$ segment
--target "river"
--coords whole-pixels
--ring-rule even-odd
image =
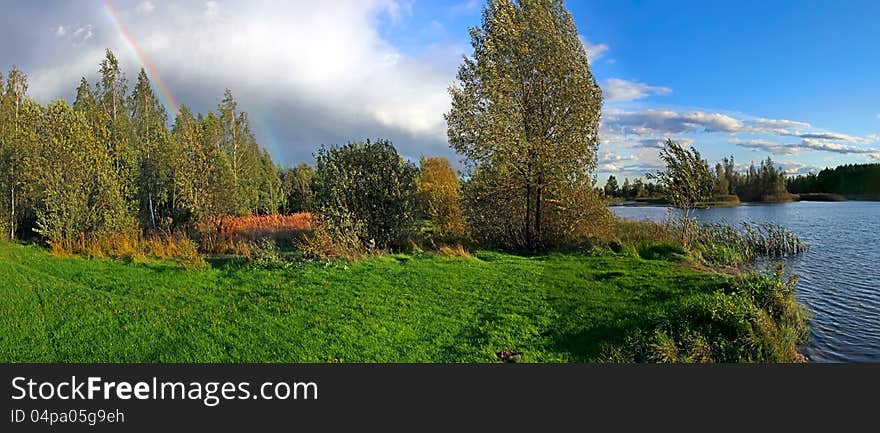
[[[766,222],[784,225],[795,233],[810,246],[806,253],[789,261],[788,270],[801,276],[795,297],[813,313],[811,342],[803,352],[813,362],[880,362],[880,202],[862,202],[852,201],[831,203],[815,202],[802,202],[779,204],[745,205],[698,210],[694,213],[699,221],[737,225],[743,222]],[[665,220],[668,211],[666,207],[618,206],[612,208],[617,216],[632,219]]]

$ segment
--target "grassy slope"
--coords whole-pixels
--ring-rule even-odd
[[[303,264],[287,270],[260,270],[220,265],[205,271],[185,271],[172,264],[128,264],[118,261],[51,257],[41,248],[0,243],[0,361],[25,362],[296,362],[357,361],[418,362],[497,361],[497,350],[519,350],[523,361],[581,361],[594,359],[604,344],[618,342],[624,333],[685,303],[706,297],[727,283],[723,277],[689,271],[669,262],[625,257],[594,257],[555,255],[530,258],[494,253],[480,253],[473,259],[426,256],[383,256],[345,265]]]

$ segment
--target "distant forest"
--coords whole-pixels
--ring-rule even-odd
[[[842,165],[835,168],[827,168],[817,173],[787,177],[781,167],[777,167],[769,157],[757,166],[753,163],[746,172],[738,172],[734,170],[734,160],[731,156],[716,164],[713,174],[714,194],[717,198],[736,196],[741,202],[770,202],[791,199],[791,194],[834,194],[851,198],[871,198],[880,196],[880,163]],[[630,180],[625,177],[622,184],[612,174],[601,191],[607,196],[629,200],[642,199],[661,199],[664,195],[662,188],[652,182],[639,179]]]
[[[832,169],[827,168],[816,174],[812,173],[798,176],[787,179],[786,184],[789,192],[798,194],[813,193],[825,193],[838,194],[846,196],[871,195],[880,195],[880,162],[870,164],[844,165]]]
[[[770,157],[762,161],[756,166],[753,162],[745,172],[736,172],[734,158],[730,157],[724,159],[716,164],[714,170],[709,170],[712,176],[714,200],[728,201],[737,200],[747,202],[780,201],[788,199],[789,191],[786,190],[785,174],[781,167],[776,166]],[[626,178],[621,186],[618,180],[612,175],[608,180],[602,192],[608,197],[621,198],[630,200],[642,198],[661,198],[665,195],[662,188],[650,181],[646,182],[636,178],[633,182]]]

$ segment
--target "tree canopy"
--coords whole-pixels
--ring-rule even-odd
[[[458,84],[451,88],[452,108],[446,116],[449,141],[453,149],[464,156],[470,171],[470,181],[464,192],[471,224],[477,237],[506,247],[538,249],[560,241],[551,233],[561,233],[548,225],[555,221],[567,226],[589,223],[564,221],[568,205],[566,199],[582,194],[564,195],[576,191],[592,191],[602,102],[602,93],[592,73],[586,53],[573,19],[560,0],[490,0],[484,10],[482,26],[470,30],[474,55],[465,59],[458,72]]]

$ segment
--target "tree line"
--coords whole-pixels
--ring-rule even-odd
[[[811,173],[790,178],[786,182],[788,190],[793,193],[803,194],[810,193],[829,193],[849,196],[868,195],[880,195],[880,162],[870,164],[851,164],[839,166],[835,168],[825,168],[817,174]]]
[[[787,199],[789,192],[786,187],[786,179],[784,170],[775,164],[769,156],[756,166],[753,161],[747,170],[743,171],[736,170],[733,156],[724,158],[715,165],[714,170],[710,170],[707,160],[702,160],[711,178],[712,186],[710,199],[726,201],[735,196],[739,201],[746,202],[778,201]],[[626,178],[623,185],[619,185],[617,178],[611,175],[606,182],[602,190],[603,194],[609,197],[628,199],[647,198],[668,198],[669,192],[662,186],[648,180],[635,179],[632,183]]]
[[[10,71],[0,93],[0,183],[3,192],[0,210],[0,225],[6,238],[15,239],[36,232],[51,244],[64,245],[85,234],[149,233],[183,227],[192,221],[226,215],[241,215],[276,212],[282,202],[281,182],[275,165],[267,151],[259,147],[250,128],[247,113],[239,111],[229,89],[217,109],[206,114],[195,114],[183,105],[170,127],[167,113],[154,92],[142,68],[131,90],[114,54],[108,50],[99,67],[99,80],[93,84],[82,78],[72,105],[61,98],[43,106],[27,96],[27,77],[15,67]]]

